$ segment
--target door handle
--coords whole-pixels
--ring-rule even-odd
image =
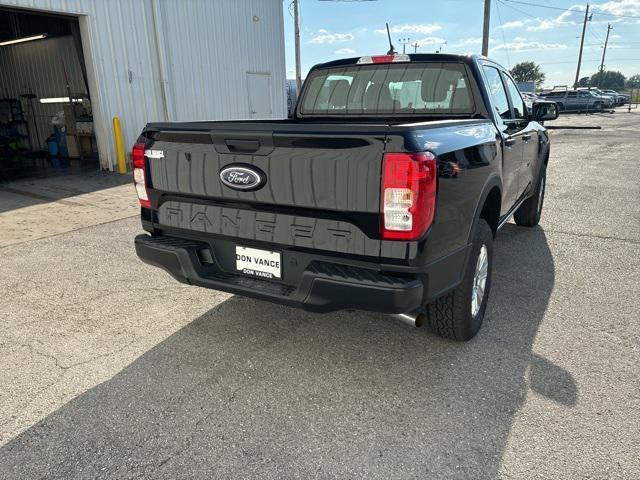
[[[226,139],[225,143],[230,152],[235,153],[252,153],[257,151],[260,147],[260,142],[257,140],[244,140]]]
[[[251,131],[229,130],[220,129],[210,131],[210,137],[216,151],[222,154],[247,154],[263,156],[271,153],[274,149],[272,131]]]
[[[532,138],[531,134],[524,134],[526,135],[522,135],[522,139],[526,142],[530,140]]]
[[[504,144],[509,147],[513,146],[516,142],[516,140],[512,137],[508,137],[510,138],[505,139]]]

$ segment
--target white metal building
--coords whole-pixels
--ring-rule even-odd
[[[53,13],[77,17],[86,69],[86,82],[91,100],[100,165],[104,169],[114,170],[116,159],[112,128],[112,117],[118,115],[122,121],[126,147],[131,146],[146,122],[159,121],[225,120],[229,119],[286,117],[284,32],[282,0],[0,0],[0,7],[8,7],[43,13]],[[35,48],[36,42],[21,44],[21,49]]]

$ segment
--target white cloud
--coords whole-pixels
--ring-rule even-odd
[[[574,5],[568,10],[562,13],[552,21],[558,25],[563,24],[575,24],[576,22],[570,18],[574,17],[574,13],[578,13],[582,14],[583,8],[579,5]],[[582,17],[584,15],[579,15]]]
[[[342,42],[351,41],[355,38],[353,34],[349,33],[333,33],[328,31],[324,29],[319,29],[316,36],[315,36],[309,40],[309,43],[316,44],[323,44],[327,43],[332,44],[338,42]]]
[[[515,42],[510,42],[499,44],[495,47],[490,50],[495,51],[506,50],[515,52],[520,51],[543,50],[559,50],[568,48],[566,44],[559,44],[545,43],[534,41],[528,41],[530,42],[523,41]]]
[[[356,50],[355,50],[351,48],[340,48],[334,52],[334,54],[339,55],[348,55],[356,53]]]
[[[527,31],[543,31],[551,29],[559,25],[552,20],[542,20],[538,19],[539,24],[527,27]]]
[[[430,45],[441,44],[445,43],[445,39],[439,37],[435,37],[431,36],[432,37],[428,37],[418,40],[417,41],[417,42],[420,47]]]
[[[609,1],[602,4],[595,4],[592,6],[595,12],[600,11],[616,15],[623,15],[640,16],[640,0],[620,0],[618,1]]]
[[[527,39],[523,37],[516,37],[511,41],[516,42],[523,42],[527,41]]]
[[[512,21],[506,22],[499,27],[503,29],[508,29],[521,28],[525,26],[525,22],[520,20],[514,20],[516,21]]]
[[[448,44],[445,49],[446,51],[461,52],[468,52],[477,51],[479,52],[480,48],[479,48],[482,43],[482,37],[467,37]],[[497,41],[496,39],[490,37],[489,42],[490,45]]]
[[[501,28],[511,28],[526,27],[526,30],[531,32],[540,31],[544,31],[567,25],[576,25],[577,23],[581,23],[581,15],[583,17],[584,8],[580,5],[574,5],[554,18],[541,18],[518,20],[504,24]],[[506,26],[512,24],[514,26]]]
[[[442,26],[438,24],[404,24],[390,27],[390,34],[401,34],[416,33],[430,35],[438,31],[442,30]],[[376,30],[377,33],[382,34],[387,34],[386,28]]]
[[[546,31],[560,27],[570,25],[581,25],[584,18],[584,5],[574,4],[565,11],[554,17],[548,18],[520,19],[506,22],[499,27],[503,29],[514,29],[523,28],[531,32]],[[614,15],[623,15],[640,16],[640,0],[614,0],[599,4],[593,4],[590,11],[595,15],[591,23],[614,23],[623,22],[625,18],[617,18],[609,16],[599,15],[599,13],[606,13]]]

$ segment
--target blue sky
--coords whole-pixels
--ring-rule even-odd
[[[392,30],[392,40],[398,51],[402,49],[399,39],[410,38],[410,44],[419,43],[418,52],[434,52],[442,47],[445,53],[480,53],[482,29],[483,0],[402,0],[340,1],[301,0],[301,53],[304,75],[312,65],[336,58],[385,53],[388,48],[383,22],[388,21]],[[490,56],[508,68],[521,61],[530,60],[540,64],[547,76],[546,85],[570,84],[574,81],[585,5],[569,0],[492,0]],[[581,77],[595,73],[599,66],[608,22],[612,25],[605,64],[607,69],[620,71],[627,76],[640,72],[640,0],[612,0],[592,4],[593,17],[587,27]],[[287,78],[294,78],[293,19],[289,12],[290,0],[284,0],[287,59]],[[415,49],[407,44],[407,52]]]

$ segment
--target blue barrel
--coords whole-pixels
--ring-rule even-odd
[[[57,141],[54,137],[50,137],[47,141],[47,145],[48,153],[50,156],[54,157],[58,156],[59,152],[58,142]]]

